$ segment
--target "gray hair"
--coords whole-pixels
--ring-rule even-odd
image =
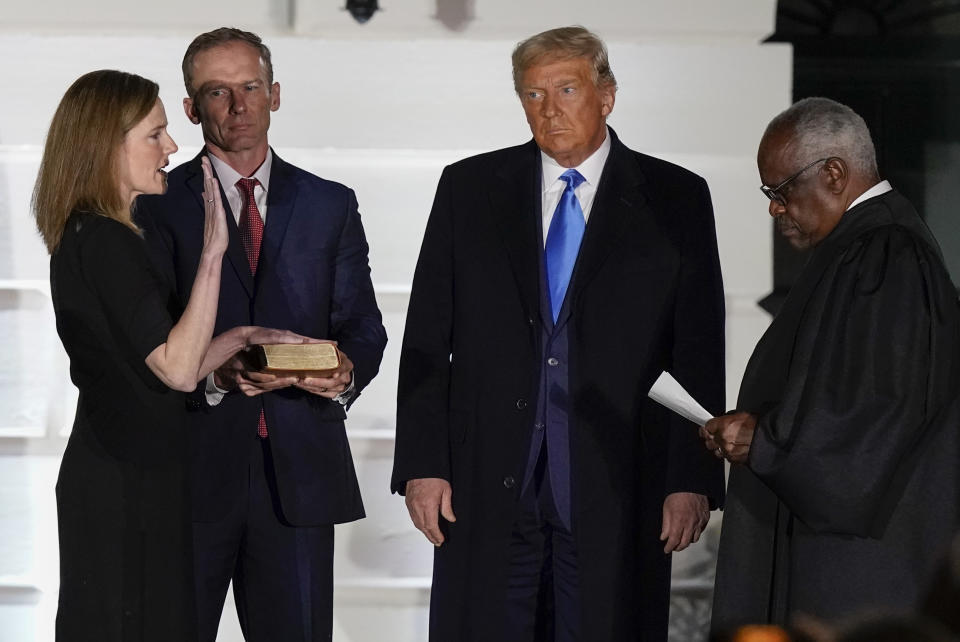
[[[591,64],[594,84],[598,87],[617,89],[616,80],[610,67],[606,46],[600,38],[582,26],[570,26],[545,31],[518,43],[512,54],[512,63],[514,87],[517,94],[521,94],[521,82],[523,73],[532,66],[543,62],[581,58],[587,59]]]
[[[774,118],[767,127],[765,134],[775,130],[779,130],[792,133],[792,140],[795,146],[794,156],[796,164],[800,166],[824,157],[837,157],[842,159],[857,172],[866,177],[878,177],[875,148],[868,128],[863,118],[846,105],[824,97],[810,97],[800,100]]]

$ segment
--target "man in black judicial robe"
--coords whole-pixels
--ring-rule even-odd
[[[849,108],[821,97],[802,100],[770,122],[758,151],[758,167],[777,227],[797,248],[814,247],[801,276],[752,355],[744,375],[736,411],[709,422],[703,431],[707,447],[732,462],[718,559],[713,618],[713,631],[720,634],[746,622],[785,623],[798,612],[829,620],[867,609],[911,608],[921,595],[960,520],[960,422],[957,404],[960,325],[957,297],[935,239],[907,200],[877,176],[874,148],[864,121]]]

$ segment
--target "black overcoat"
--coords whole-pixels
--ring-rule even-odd
[[[611,642],[666,639],[670,561],[659,542],[663,497],[676,490],[703,493],[715,507],[723,498],[722,466],[703,449],[695,426],[648,402],[646,392],[662,370],[669,371],[713,412],[723,408],[723,297],[711,202],[705,180],[679,167],[629,150],[613,135],[611,150],[600,181],[570,288],[571,485],[573,524],[580,564],[583,625],[595,638]],[[414,281],[401,357],[393,491],[402,493],[408,479],[438,477],[451,481],[456,523],[443,523],[448,539],[436,552],[431,607],[431,639],[435,642],[502,641],[507,551],[521,484],[528,452],[536,404],[541,328],[538,265],[542,255],[539,149],[532,142],[466,159],[444,169],[427,226]]]
[[[737,408],[760,415],[746,466],[732,467],[718,559],[713,626],[719,633],[746,622],[786,623],[797,612],[828,619],[848,616],[865,609],[909,609],[919,599],[937,562],[960,524],[960,421],[957,410],[960,322],[956,293],[934,239],[913,208],[899,193],[893,191],[867,200],[846,212],[833,232],[817,246],[781,310],[757,346],[745,372]]]

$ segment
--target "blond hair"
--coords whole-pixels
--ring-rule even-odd
[[[516,93],[521,96],[521,87],[522,77],[526,70],[539,63],[578,58],[585,58],[591,65],[594,84],[598,87],[617,89],[616,80],[610,66],[606,47],[600,38],[582,26],[570,26],[545,31],[518,43],[512,54],[513,81]]]
[[[82,75],[66,91],[52,119],[32,197],[32,206],[38,229],[50,254],[58,248],[68,217],[75,210],[89,211],[112,218],[139,232],[131,217],[131,211],[119,185],[118,157],[125,135],[150,112],[158,99],[158,85],[137,75],[111,70],[99,70]]]

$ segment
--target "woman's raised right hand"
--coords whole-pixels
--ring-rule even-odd
[[[221,255],[226,251],[229,238],[226,215],[223,205],[219,183],[213,172],[211,164],[208,157],[204,155],[201,160],[204,183],[204,189],[202,196],[204,203],[205,222],[204,227],[204,251],[216,253]]]

